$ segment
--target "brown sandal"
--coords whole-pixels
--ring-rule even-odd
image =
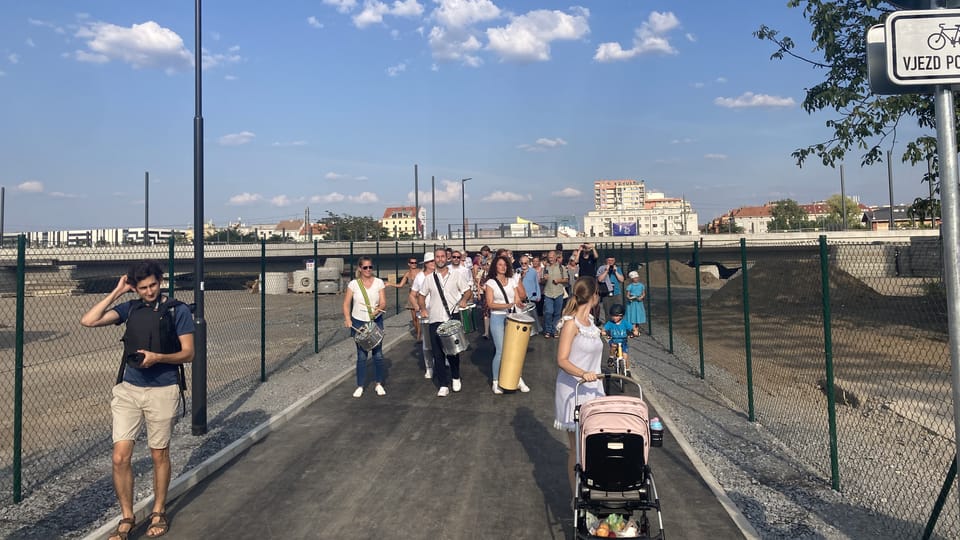
[[[169,523],[165,513],[163,512],[152,512],[147,519],[147,538],[157,538],[166,534],[169,528]],[[159,533],[152,535],[149,534],[151,530],[154,530],[159,528]],[[153,522],[154,517],[159,521]]]
[[[130,533],[135,527],[135,518],[122,518],[119,522],[114,532],[110,536],[109,538],[118,538],[121,540],[127,540]],[[120,530],[121,526],[125,524],[129,524],[130,528],[125,531]]]

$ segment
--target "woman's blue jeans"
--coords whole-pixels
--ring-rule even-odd
[[[501,362],[506,320],[507,314],[501,314],[491,313],[490,318],[490,332],[495,345],[495,354],[492,363],[492,379],[498,381]]]
[[[357,352],[357,361],[356,370],[357,386],[361,387],[365,385],[366,365],[369,353],[357,344],[355,344]],[[384,380],[384,361],[382,351],[382,342],[372,350],[374,363],[375,375],[375,381],[381,384]],[[351,317],[352,327],[351,336],[355,335],[358,329],[367,323]],[[378,327],[383,331],[383,318],[382,315],[374,320]]]

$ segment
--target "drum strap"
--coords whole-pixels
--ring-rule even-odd
[[[360,279],[356,279],[367,308],[370,321],[374,321],[374,317],[373,312],[366,289]]]
[[[444,292],[439,278],[436,271],[431,275],[433,275],[437,289],[439,293],[441,301],[446,312],[449,318],[451,319],[453,318],[447,302],[445,298]]]
[[[505,289],[501,283],[500,283],[499,279],[495,277],[494,280],[496,282],[500,289],[504,299],[504,303],[510,304],[509,300],[505,291]],[[513,306],[507,308],[508,312],[512,310],[513,310]]]

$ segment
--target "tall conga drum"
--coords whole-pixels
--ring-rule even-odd
[[[518,388],[530,336],[531,330],[535,322],[533,318],[521,312],[508,315],[505,328],[498,383],[501,388],[514,391]]]

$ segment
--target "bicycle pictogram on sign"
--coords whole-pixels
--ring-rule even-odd
[[[940,31],[932,34],[928,37],[927,42],[928,46],[933,50],[940,50],[944,48],[947,42],[948,42],[955,47],[960,43],[960,24],[954,25],[950,31],[954,36],[949,36],[944,23],[939,23]]]

